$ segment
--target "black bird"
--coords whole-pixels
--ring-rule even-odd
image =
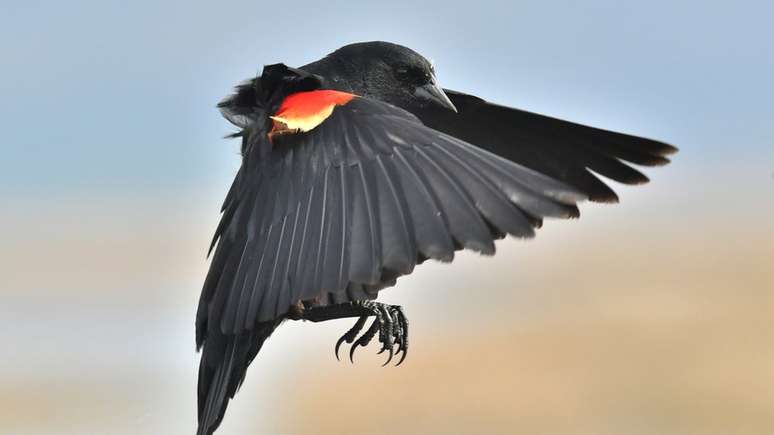
[[[647,183],[647,177],[624,162],[647,166],[664,165],[676,148],[660,142],[589,127],[491,103],[477,97],[439,87],[432,66],[424,57],[405,47],[380,41],[347,45],[317,61],[296,69],[280,64],[265,66],[262,75],[244,83],[218,105],[225,118],[241,129],[232,136],[242,139],[242,164],[223,204],[221,219],[210,250],[217,245],[201,295],[196,322],[197,347],[203,348],[198,381],[198,435],[210,435],[219,425],[229,402],[245,377],[246,369],[274,329],[286,319],[316,322],[347,317],[358,318],[355,324],[336,344],[336,357],[341,343],[352,344],[349,355],[376,337],[391,360],[395,353],[399,365],[408,351],[408,323],[401,307],[374,302],[380,290],[395,285],[397,279],[427,259],[450,262],[458,249],[470,249],[489,256],[495,253],[494,240],[510,235],[522,238],[532,237],[544,218],[578,218],[578,201],[616,202],[618,196],[592,172],[626,184]],[[374,322],[360,335],[371,315]]]

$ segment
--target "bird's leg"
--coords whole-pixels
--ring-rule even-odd
[[[406,356],[408,345],[408,322],[400,306],[388,305],[373,301],[354,301],[347,303],[306,308],[299,314],[298,319],[308,320],[314,322],[318,322],[335,319],[351,317],[359,317],[354,326],[343,335],[336,343],[335,352],[337,359],[339,348],[343,342],[351,344],[350,355],[351,361],[357,347],[366,346],[378,332],[382,348],[379,353],[389,351],[389,356],[384,365],[388,364],[395,354],[403,352],[396,366],[402,363]],[[367,331],[356,341],[357,336],[362,330],[368,317],[375,316],[374,321]],[[394,349],[397,344],[397,351]]]

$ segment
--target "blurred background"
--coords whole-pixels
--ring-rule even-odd
[[[460,254],[452,265],[425,264],[382,295],[386,302],[403,304],[412,323],[411,354],[401,368],[381,368],[376,346],[358,352],[356,365],[335,361],[332,347],[351,321],[283,325],[256,359],[218,434],[445,435],[467,434],[644,435],[755,435],[774,432],[774,84],[774,35],[771,2],[654,1],[408,2],[394,0],[365,6],[362,2],[4,1],[0,5],[0,241],[0,431],[4,434],[193,434],[198,357],[194,348],[194,314],[207,264],[205,254],[223,198],[239,164],[237,141],[220,139],[233,131],[214,106],[234,85],[270,63],[305,64],[349,42],[379,39],[405,44],[434,59],[442,84],[498,102],[587,124],[660,139],[681,147],[672,165],[647,171],[653,182],[634,188],[617,186],[621,205],[584,204],[580,221],[547,223],[534,241],[499,241],[497,257]]]

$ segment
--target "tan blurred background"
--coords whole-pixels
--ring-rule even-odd
[[[405,305],[411,322],[411,352],[403,366],[382,368],[374,346],[357,352],[355,365],[333,359],[334,340],[350,326],[349,321],[284,325],[260,353],[220,432],[224,434],[406,434],[766,434],[774,429],[774,335],[771,318],[774,311],[774,227],[772,222],[774,182],[758,175],[760,188],[707,205],[706,197],[722,198],[727,187],[738,193],[757,176],[741,176],[736,187],[692,184],[707,178],[685,172],[685,154],[674,166],[650,172],[657,181],[643,188],[621,188],[622,205],[586,205],[578,222],[549,222],[534,241],[501,241],[493,259],[463,253],[452,265],[428,264],[384,294],[384,300]],[[3,216],[3,228],[16,228],[0,259],[9,272],[0,278],[6,301],[1,308],[3,349],[0,418],[7,434],[193,433],[197,354],[193,350],[193,317],[199,284],[206,270],[202,251],[216,217],[199,206],[215,200],[214,195],[186,201],[191,209],[164,209],[164,204],[140,203],[141,211],[117,204],[74,201],[57,219],[26,209],[23,216]],[[144,210],[165,210],[150,216]]]
[[[376,345],[357,351],[355,365],[334,360],[333,345],[351,321],[283,325],[259,354],[217,435],[385,435],[531,434],[538,435],[756,435],[774,434],[774,149],[771,29],[767,20],[774,11],[763,3],[731,7],[699,2],[628,5],[598,0],[581,6],[547,2],[480,5],[475,11],[441,2],[384,9],[335,5],[309,13],[308,4],[289,5],[285,13],[299,21],[296,34],[282,22],[255,18],[256,26],[234,26],[233,17],[263,17],[266,11],[257,3],[167,5],[99,3],[8,5],[3,24],[7,66],[3,71],[2,140],[0,228],[0,433],[9,435],[194,434],[197,357],[194,347],[194,314],[207,264],[204,253],[218,218],[217,210],[238,164],[237,144],[218,139],[230,130],[211,107],[231,86],[264,64],[282,60],[294,65],[307,62],[346,42],[379,38],[405,43],[436,59],[443,84],[502,102],[599,126],[663,139],[682,148],[671,166],[646,171],[654,182],[638,187],[615,186],[623,201],[617,205],[585,204],[578,222],[549,221],[533,241],[503,240],[494,258],[461,253],[452,265],[426,264],[382,294],[384,301],[403,305],[411,323],[411,353],[401,368],[381,367]],[[349,13],[352,25],[319,35],[319,19]]]

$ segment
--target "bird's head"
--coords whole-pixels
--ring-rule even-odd
[[[335,81],[345,81],[351,92],[364,96],[381,100],[409,110],[415,107],[437,106],[450,110],[456,111],[456,109],[436,80],[434,68],[431,62],[416,52],[404,46],[385,42],[364,42],[347,45],[330,54],[326,60],[340,66],[337,70],[338,76],[331,79]]]

